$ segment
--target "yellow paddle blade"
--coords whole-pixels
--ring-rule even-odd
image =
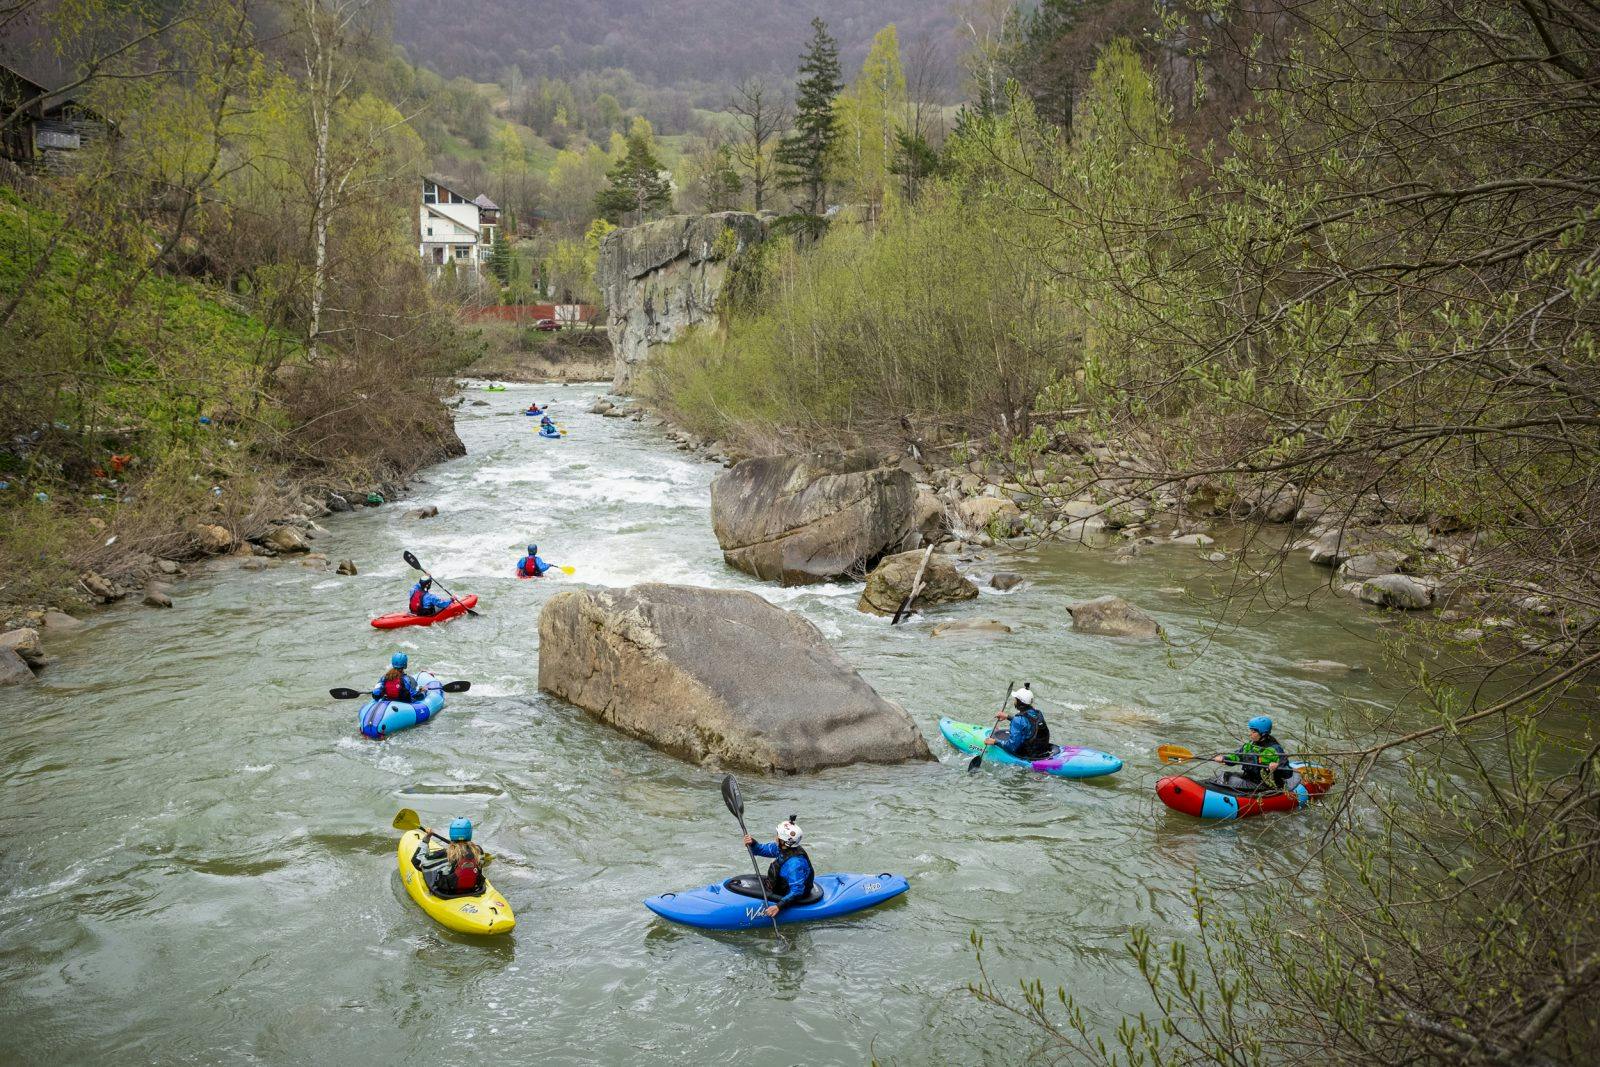
[[[1158,759],[1163,763],[1170,764],[1192,761],[1196,758],[1192,750],[1175,744],[1163,744],[1158,747],[1157,752]]]
[[[1331,785],[1335,783],[1336,777],[1334,771],[1326,767],[1314,766],[1307,766],[1296,769],[1302,780],[1310,784]]]
[[[563,565],[557,568],[565,574],[570,576],[575,574],[575,567]]]
[[[421,825],[419,816],[413,809],[403,808],[398,812],[393,821],[393,827],[400,830],[406,831],[420,829]]]

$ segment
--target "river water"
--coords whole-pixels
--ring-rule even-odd
[[[599,386],[522,386],[461,409],[458,427],[469,454],[419,475],[407,501],[329,520],[316,549],[360,565],[349,579],[290,561],[256,573],[225,567],[177,588],[171,612],[120,606],[50,648],[61,659],[11,702],[0,744],[5,885],[0,890],[0,1062],[301,1063],[715,1063],[1010,1062],[1032,1049],[1035,1036],[982,1010],[964,989],[977,972],[968,933],[980,930],[993,976],[1066,985],[1104,1026],[1147,1003],[1122,945],[1134,923],[1170,938],[1192,933],[1185,895],[1191,880],[1309,851],[1327,819],[1317,811],[1216,826],[1168,812],[1154,797],[1155,745],[1231,746],[1248,715],[1271,708],[1286,740],[1312,748],[1346,739],[1355,710],[1393,697],[1377,648],[1378,618],[1347,601],[1259,613],[1218,631],[1201,594],[1228,575],[1184,548],[1152,550],[1131,565],[1068,546],[1014,551],[973,565],[978,578],[1003,565],[1028,583],[898,628],[854,609],[859,585],[780,590],[725,567],[710,529],[708,485],[718,468],[671,448],[656,429],[584,413]],[[543,600],[573,581],[621,587],[646,580],[749,589],[810,618],[879,691],[911,711],[940,762],[741,781],[756,833],[797,812],[819,869],[903,872],[913,887],[901,900],[846,920],[769,932],[711,935],[669,925],[643,909],[642,898],[748,869],[714,771],[680,763],[537,692],[538,616]],[[394,814],[408,805],[433,826],[468,815],[497,861],[490,874],[518,913],[512,937],[482,942],[444,932],[410,901],[396,876]],[[1070,783],[992,765],[972,777],[936,731],[941,713],[979,722],[997,710],[1009,680],[1030,680],[1058,739],[1119,753],[1128,766],[1110,779]],[[329,686],[369,687],[398,648],[415,667],[474,682],[435,722],[377,744],[355,733],[356,702],[329,701]],[[401,608],[412,577],[399,555],[409,547],[453,590],[480,594],[483,617],[383,635],[366,620]],[[1158,614],[1178,647],[1074,635],[1063,605],[1114,591]],[[510,568],[529,539],[576,577],[519,583]],[[1001,639],[929,637],[933,620],[999,618],[1017,629]],[[518,411],[531,399],[553,400],[570,437],[543,442]],[[1304,677],[1290,665],[1308,657],[1368,664],[1370,673]],[[1295,561],[1280,578],[1288,593],[1306,592],[1327,574]],[[436,503],[437,519],[405,521],[406,507]]]

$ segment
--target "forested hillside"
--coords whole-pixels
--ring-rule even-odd
[[[653,85],[702,90],[718,103],[732,85],[749,75],[788,76],[811,18],[821,15],[840,39],[846,64],[860,63],[874,34],[886,23],[897,23],[905,40],[926,36],[944,41],[952,36],[957,20],[949,4],[919,0],[809,0],[803,4],[777,0],[592,0],[583,4],[550,0],[469,0],[444,7],[419,0],[396,0],[395,35],[417,62],[450,76],[461,75],[482,79],[498,76],[508,66],[518,66],[525,76],[553,75],[569,77],[584,71],[620,68]]]

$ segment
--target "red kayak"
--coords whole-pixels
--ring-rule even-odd
[[[1211,819],[1232,819],[1248,817],[1267,812],[1292,812],[1304,806],[1309,797],[1324,794],[1330,786],[1325,782],[1305,782],[1292,792],[1272,791],[1245,791],[1180,776],[1169,776],[1159,780],[1155,788],[1159,799],[1173,810],[1196,817]],[[1306,764],[1295,762],[1291,766],[1302,767]]]
[[[393,629],[408,626],[427,626],[459,616],[476,606],[479,598],[474,594],[453,602],[433,616],[420,616],[407,613],[400,613],[381,616],[371,620],[371,626],[381,629]]]

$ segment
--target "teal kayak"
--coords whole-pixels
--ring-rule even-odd
[[[1088,778],[1116,773],[1124,766],[1122,760],[1105,752],[1080,746],[1051,746],[1049,754],[1031,760],[1012,756],[997,745],[988,747],[984,762],[1023,766],[1040,773],[1069,778]],[[988,727],[960,722],[942,717],[939,722],[941,733],[952,746],[966,754],[974,754],[985,748],[984,742],[988,735]]]

